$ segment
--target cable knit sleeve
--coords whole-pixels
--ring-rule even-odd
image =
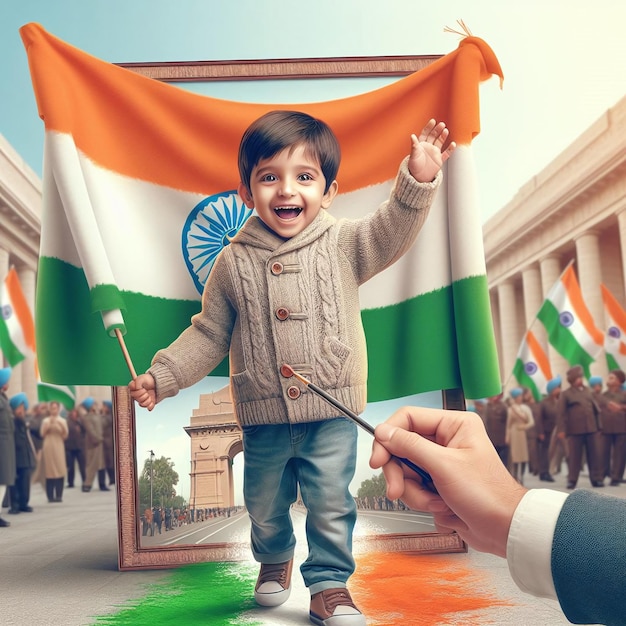
[[[149,372],[154,377],[156,385],[157,401],[175,395],[182,389],[195,384],[217,367],[228,353],[233,328],[236,318],[236,313],[229,295],[232,291],[230,274],[222,253],[213,267],[202,297],[202,310],[192,318],[190,326],[184,330],[172,344],[155,354]]]
[[[389,199],[374,212],[361,219],[342,221],[340,225],[340,249],[345,252],[347,257],[354,260],[354,271],[358,284],[362,284],[398,260],[411,247],[423,225],[442,179],[441,170],[433,182],[420,184],[408,171],[408,156],[401,164]]]

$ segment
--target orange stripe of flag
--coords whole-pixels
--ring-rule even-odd
[[[35,353],[35,329],[32,314],[23,292],[16,270],[12,267],[9,271],[5,283],[13,308],[15,314],[23,333],[25,344]]]
[[[529,347],[540,369],[547,380],[552,379],[551,367],[547,356],[543,348],[532,331],[527,331],[526,340]]]
[[[612,320],[619,326],[622,331],[626,332],[626,313],[617,300],[604,284],[601,284],[601,289],[604,305]]]
[[[337,134],[342,150],[342,163],[338,178],[342,192],[350,191],[390,180],[395,176],[399,162],[410,150],[410,133],[418,133],[431,116],[448,124],[453,141],[468,145],[480,129],[478,86],[494,73],[503,76],[495,55],[484,41],[473,37],[466,38],[457,49],[426,68],[388,86],[360,95],[328,102],[297,105],[282,105],[238,103],[195,94],[148,78],[93,57],[49,34],[39,24],[28,24],[19,30],[28,54],[32,80],[39,112],[47,130],[71,134],[78,148],[101,166],[124,175],[177,189],[208,194],[236,188],[238,183],[237,152],[240,139],[246,127],[255,119],[271,109],[297,108],[325,120]],[[159,136],[159,153],[156,159],[151,139],[155,135]],[[366,155],[373,151],[379,155],[366,166]]]
[[[581,290],[578,283],[573,267],[570,265],[563,274],[562,281],[565,287],[568,296],[576,315],[589,334],[598,345],[602,345],[604,340],[604,335],[597,327],[590,312],[583,299]]]

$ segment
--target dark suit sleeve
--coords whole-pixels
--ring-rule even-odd
[[[576,490],[565,501],[556,525],[552,548],[551,564],[554,583],[560,605],[567,618],[574,624],[626,625],[626,500],[600,495],[584,490]]]

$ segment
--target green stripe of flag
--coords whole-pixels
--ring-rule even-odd
[[[75,404],[76,395],[74,386],[65,386],[49,385],[45,383],[38,383],[38,402],[47,402],[56,401],[63,405],[66,409],[70,409],[74,408]]]
[[[491,313],[487,275],[478,275],[455,281],[452,285],[455,315],[454,324],[458,338],[458,361],[461,369],[462,385],[466,397],[475,399],[496,395],[501,392],[501,379]]]
[[[26,358],[18,348],[17,348],[11,339],[8,327],[4,320],[0,315],[0,349],[4,357],[12,368]]]
[[[491,388],[499,379],[497,364],[483,358],[481,366],[476,367],[475,351],[484,352],[485,338],[493,335],[490,327],[464,329],[468,340],[457,354],[457,338],[454,332],[429,332],[430,321],[437,320],[442,328],[454,328],[452,297],[470,298],[484,286],[484,277],[466,279],[459,285],[438,290],[409,300],[399,305],[364,310],[362,315],[368,344],[369,366],[368,400],[372,402],[411,395],[423,391],[460,388],[462,383],[458,360],[463,354],[474,362],[469,381],[463,381],[466,397],[483,397],[500,391]],[[47,313],[37,318],[37,343],[40,354],[39,367],[43,381],[65,384],[127,385],[130,376],[118,343],[104,331],[100,314],[92,313],[88,287],[82,270],[57,259],[41,257],[39,267],[37,307]],[[200,302],[163,299],[124,291],[126,333],[125,342],[138,374],[148,369],[154,353],[152,346],[164,347],[170,344],[189,323],[191,316],[200,310]],[[228,366],[225,360],[212,374],[228,377]],[[90,350],[72,351],[72,345],[90,345]],[[80,378],[82,372],[89,372],[89,380]]]
[[[621,369],[618,363],[613,355],[607,352],[605,353],[606,357],[608,369],[609,371],[617,369]]]
[[[572,332],[566,327],[561,324],[559,317],[559,312],[555,305],[549,300],[545,300],[537,316],[546,329],[548,336],[549,343],[566,359],[571,366],[578,365],[582,366],[586,377],[590,378],[590,365],[595,359],[590,356],[578,342]]]
[[[517,358],[513,368],[513,374],[519,385],[530,389],[534,397],[537,401],[541,399],[542,395],[540,391],[537,387],[534,381],[526,372],[523,360],[519,358]]]

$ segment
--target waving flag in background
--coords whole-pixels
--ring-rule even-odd
[[[515,364],[513,370],[513,374],[520,385],[529,388],[533,394],[535,400],[539,401],[546,392],[546,384],[552,377],[552,373],[549,359],[533,332],[528,330],[520,346]]]
[[[11,267],[2,285],[0,296],[0,348],[7,362],[13,367],[22,361],[30,354],[35,354],[35,332],[34,323],[31,311],[22,288],[15,268]]]
[[[146,370],[155,351],[169,344],[189,323],[190,317],[200,309],[200,293],[215,256],[249,215],[237,194],[237,153],[240,137],[249,123],[272,108],[297,108],[327,121],[339,137],[343,160],[338,176],[340,193],[330,210],[338,217],[359,217],[375,209],[387,197],[401,159],[409,152],[409,137],[433,117],[446,122],[459,146],[446,168],[446,178],[417,243],[403,259],[361,288],[361,305],[369,352],[369,401],[373,401],[437,389],[462,388],[467,397],[485,397],[501,391],[488,294],[471,141],[480,129],[478,97],[479,83],[501,72],[496,56],[482,40],[467,36],[456,50],[421,71],[374,92],[334,101],[288,106],[231,102],[193,94],[96,59],[48,34],[40,25],[30,24],[21,29],[40,115],[45,124],[44,201],[37,301],[39,364],[43,379],[53,383],[125,385],[130,378],[118,344],[108,336],[121,328],[138,373]],[[227,374],[224,363],[214,373]]]
[[[609,370],[616,369],[626,370],[626,313],[617,300],[604,284],[601,284],[601,289],[606,319],[606,330],[604,338],[604,347]]]
[[[572,264],[570,263],[548,294],[537,316],[546,328],[549,342],[568,362],[570,366],[582,365],[586,378],[590,377],[589,365],[598,357],[603,348],[604,337],[602,332],[598,329],[584,301]]]
[[[44,382],[41,379],[37,361],[35,359],[35,373],[37,382],[38,398],[38,402],[46,402],[55,401],[61,403],[67,410],[74,408],[76,400],[76,390],[74,385],[60,385]]]

